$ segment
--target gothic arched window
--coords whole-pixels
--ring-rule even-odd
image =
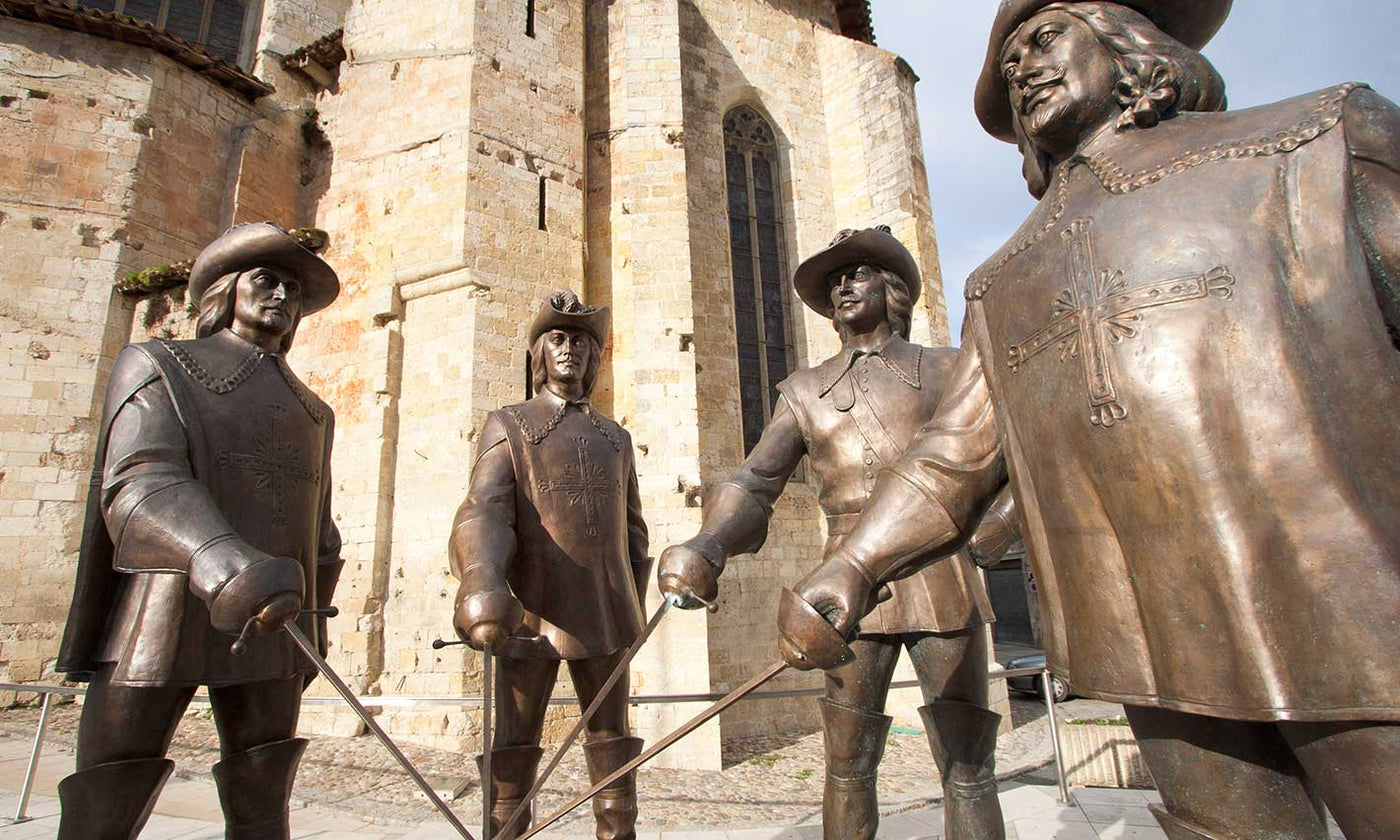
[[[78,5],[116,13],[149,22],[158,28],[179,36],[202,47],[212,55],[233,64],[238,65],[249,7],[248,0],[79,0]]]
[[[758,112],[747,106],[739,106],[726,113],[723,124],[724,134],[732,281],[735,308],[741,411],[745,454],[753,450],[778,398],[776,385],[789,375],[792,350],[788,313],[787,268],[784,256],[778,150],[773,129]]]

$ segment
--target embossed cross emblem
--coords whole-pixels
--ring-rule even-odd
[[[577,461],[565,466],[563,478],[539,481],[539,489],[544,492],[564,492],[570,505],[583,505],[587,535],[596,537],[600,535],[599,527],[600,509],[605,493],[613,489],[604,470],[590,459],[586,437],[575,437],[577,445]]]
[[[286,497],[292,481],[301,481],[314,484],[319,482],[319,469],[312,469],[303,462],[303,454],[296,446],[285,439],[285,427],[288,421],[288,408],[275,404],[270,406],[272,417],[270,434],[257,436],[254,441],[254,453],[242,453],[225,450],[218,452],[216,463],[222,468],[251,471],[255,487],[261,490],[271,490],[273,495],[273,524],[284,528],[287,522]]]
[[[1204,274],[1183,277],[1130,288],[1122,271],[1097,268],[1089,219],[1080,219],[1061,233],[1070,254],[1070,287],[1062,291],[1052,305],[1052,321],[1042,329],[1009,348],[1008,363],[1014,374],[1031,359],[1054,344],[1059,348],[1059,361],[1080,358],[1091,407],[1090,420],[1096,426],[1108,429],[1127,416],[1127,410],[1120,404],[1107,347],[1139,335],[1144,309],[1209,298],[1228,299],[1232,296],[1234,279],[1226,267],[1217,267]]]

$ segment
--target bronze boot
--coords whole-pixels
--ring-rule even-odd
[[[1001,716],[983,707],[960,701],[941,699],[919,709],[934,758],[943,778],[945,840],[1005,840],[1005,828],[999,803],[994,769],[997,732]]]
[[[57,840],[135,840],[148,820],[160,792],[175,767],[173,761],[161,757],[105,763],[75,772],[61,780],[58,785],[61,813]]]
[[[878,801],[876,787],[878,767],[883,755],[892,719],[888,716],[854,708],[829,700],[821,700],[820,705],[823,721],[826,775],[823,799],[823,840],[874,840],[879,823]]]
[[[298,765],[309,742],[305,739],[296,738],[267,743],[225,757],[211,768],[226,821],[225,840],[286,840],[290,839],[289,816],[289,803]]]
[[[638,813],[635,771],[615,781],[597,794],[593,801],[597,840],[636,840],[635,825]],[[640,754],[644,743],[640,738],[624,736],[585,743],[584,750],[590,780],[595,784]]]
[[[507,828],[506,822],[527,795],[535,780],[544,749],[531,745],[523,745],[497,748],[491,751],[492,773],[491,840],[512,840],[529,829],[533,820],[533,803]],[[478,756],[478,768],[482,760]]]

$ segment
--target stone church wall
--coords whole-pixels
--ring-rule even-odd
[[[356,4],[344,20],[347,53],[338,90],[320,95],[317,105],[329,142],[322,193],[316,199],[316,223],[334,233],[327,259],[341,270],[346,292],[313,332],[313,382],[324,381],[328,401],[342,408],[334,466],[347,562],[340,598],[345,615],[331,624],[332,659],[359,689],[403,696],[480,692],[481,656],[465,648],[431,651],[432,639],[450,635],[455,582],[448,571],[447,542],[456,505],[465,497],[478,432],[488,412],[525,397],[525,330],[542,297],[559,287],[582,291],[583,171],[582,8],[573,4],[538,4],[533,37],[526,35],[525,5],[440,0],[406,11],[401,3]],[[386,729],[411,741],[467,752],[480,748],[479,714],[444,708],[433,712],[392,710],[382,716]],[[320,726],[343,727],[349,720],[339,713],[321,715]]]
[[[597,0],[589,3],[588,83],[588,245],[586,280],[590,300],[614,306],[613,350],[609,373],[599,397],[633,435],[642,501],[654,555],[699,528],[699,375],[694,351],[695,313],[692,297],[691,210],[682,100],[683,4],[670,0]],[[678,613],[667,618],[633,666],[633,690],[650,694],[706,692],[710,687],[704,614]],[[659,760],[678,765],[719,769],[719,726],[712,722]],[[700,705],[642,706],[633,713],[640,732],[654,737],[677,726],[697,711]],[[656,609],[660,597],[653,585],[647,609]]]

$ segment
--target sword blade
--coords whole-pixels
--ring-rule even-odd
[[[630,663],[652,634],[673,604],[668,597],[661,605],[597,693],[592,701],[520,803],[501,827],[501,833],[505,835],[521,816],[527,812],[550,776],[599,708],[603,705],[609,694],[623,674],[627,673]]]
[[[483,752],[481,768],[481,779],[483,799],[482,831],[484,840],[492,840],[491,828],[492,788],[491,755],[493,736],[492,730],[493,677],[493,653],[492,644],[484,644],[483,657],[483,705],[482,734]]]
[[[391,738],[387,735],[359,701],[351,690],[325,660],[296,624],[290,621],[282,625],[296,645],[315,665],[320,672],[361,719],[367,727],[413,779],[437,809],[464,840],[476,840]]]
[[[527,840],[567,815],[572,810],[592,798],[610,784],[634,770],[730,707],[745,696],[761,687],[788,668],[787,662],[779,661],[769,666],[765,670],[706,709],[637,757],[623,766],[540,822],[528,831],[518,836],[518,840]]]

